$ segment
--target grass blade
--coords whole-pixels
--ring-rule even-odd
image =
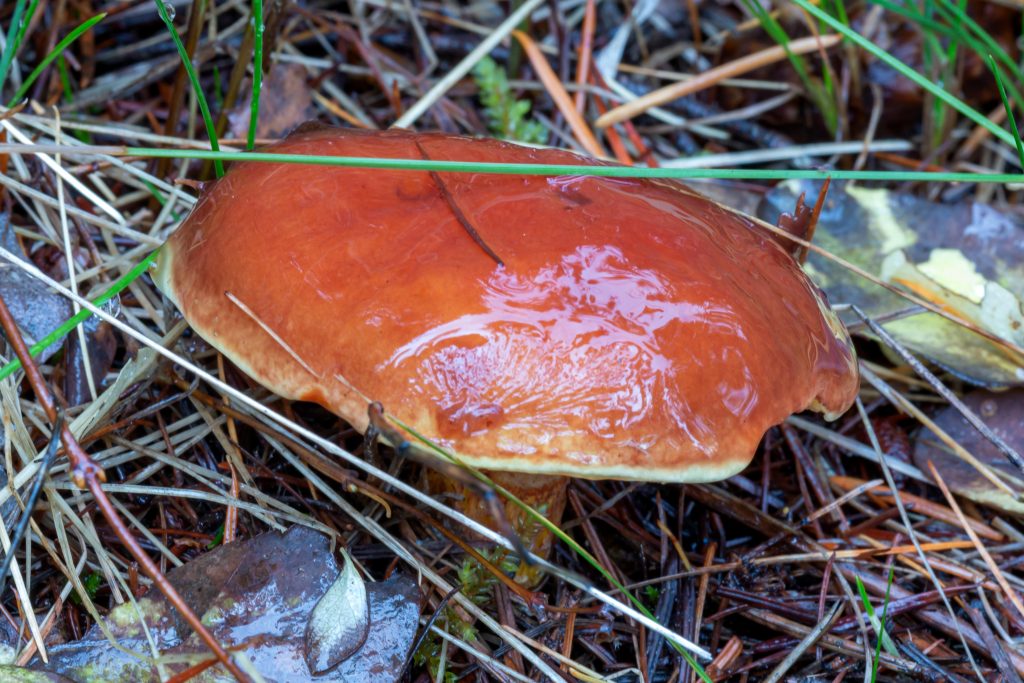
[[[890,568],[889,578],[883,610],[882,620],[879,620],[867,594],[865,586],[859,576],[855,576],[855,581],[861,600],[872,626],[878,634],[873,665],[873,673],[871,681],[875,681],[877,677],[877,669],[881,651],[884,646],[888,654],[899,657],[899,652],[885,630],[885,615],[887,611],[889,599],[889,594],[894,574]]]
[[[262,0],[253,0],[252,7],[252,14],[254,42],[253,74],[252,95],[249,125],[247,139],[247,149],[252,150],[254,146],[259,115],[259,108],[262,82],[263,60],[263,39],[264,29]]]
[[[197,74],[187,52],[162,0],[154,0],[159,14],[171,35],[190,81],[198,103],[212,150],[219,151],[219,144],[211,114]],[[215,171],[218,178],[224,176],[224,167],[221,159],[214,158]]]
[[[24,38],[31,20],[35,13],[39,0],[33,0],[25,15],[24,19],[21,23],[15,40],[15,45],[20,47],[20,45],[24,42]]]
[[[829,25],[836,31],[889,66],[975,123],[987,129],[997,138],[1010,145],[1015,144],[1013,137],[1010,133],[992,122],[985,116],[939,85],[933,83],[927,78],[891,55],[877,45],[843,24],[806,0],[792,0],[799,7]]]
[[[1021,166],[1024,170],[1024,148],[1010,103],[997,65],[993,56],[990,54],[987,56],[988,64],[994,75],[1001,96],[1002,102],[1007,114],[1007,117],[1016,146]]]
[[[684,179],[703,178],[759,180],[820,179],[896,182],[914,181],[927,182],[1024,183],[1024,173],[985,174],[968,172],[896,171],[859,171],[786,169],[708,168],[663,168],[561,164],[518,164],[410,159],[283,154],[264,152],[210,151],[204,150],[137,147],[96,147],[97,152],[152,158],[220,159],[226,161],[249,161],[275,163],[292,163],[338,167],[464,173],[489,173],[515,175],[618,177],[633,178],[673,178]],[[0,152],[22,150],[12,145],[0,145]],[[1012,138],[1008,132],[996,126],[1003,135]],[[75,147],[72,151],[81,153],[89,151]]]
[[[25,97],[31,86],[55,58],[59,56],[76,40],[83,34],[105,18],[107,14],[101,13],[83,22],[58,43],[35,68],[22,84],[8,103],[8,108],[12,108]]]
[[[19,42],[18,37],[24,34],[21,29],[26,2],[26,0],[17,0],[12,16],[11,23],[8,30],[5,42],[5,48],[0,56],[0,90],[2,90],[15,54],[19,46]]]
[[[830,88],[814,80],[807,69],[807,60],[801,55],[793,54],[789,49],[790,38],[780,23],[760,4],[759,0],[744,0],[744,4],[749,12],[758,19],[762,27],[776,43],[784,49],[790,62],[804,86],[808,96],[824,117],[826,127],[830,134],[834,136],[838,123],[838,114]],[[826,67],[825,71],[826,77],[829,71]]]

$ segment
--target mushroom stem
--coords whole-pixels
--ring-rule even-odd
[[[539,512],[555,525],[559,525],[566,505],[566,489],[569,477],[486,470],[485,474],[496,484],[504,488],[521,501]],[[452,506],[460,512],[480,523],[490,526],[494,525],[490,506],[482,497],[462,483],[433,470],[427,469],[426,473],[429,492],[433,495],[453,494]],[[534,555],[546,559],[550,554],[554,538],[551,532],[512,501],[502,501],[505,516],[526,549]],[[525,563],[521,563],[514,578],[517,582],[529,588],[537,587],[542,577],[538,569]]]

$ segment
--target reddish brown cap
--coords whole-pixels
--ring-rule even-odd
[[[480,468],[603,478],[690,482],[724,479],[748,464],[766,428],[807,407],[836,415],[850,407],[859,385],[850,337],[817,289],[763,227],[672,182],[584,177],[549,177],[352,169],[249,162],[237,164],[208,190],[162,251],[156,280],[197,331],[247,373],[282,396],[318,402],[364,430],[368,400],[381,400],[387,411]],[[597,164],[571,153],[447,135],[322,129],[302,131],[265,150],[279,153],[497,162]],[[500,267],[471,237],[455,213],[460,212],[505,264]]]

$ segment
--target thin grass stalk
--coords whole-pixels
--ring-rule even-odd
[[[1022,169],[1024,169],[1024,144],[1022,141],[1010,103],[1008,99],[1005,87],[993,56],[989,53],[988,58],[988,64],[994,75],[1000,94],[1002,102],[1006,112],[1012,135],[1016,144],[1018,155]]]
[[[865,50],[907,78],[914,82],[926,91],[944,102],[977,124],[987,129],[996,137],[1005,143],[1013,145],[1014,141],[1011,134],[991,121],[986,116],[940,86],[934,83],[881,48],[821,10],[807,0],[791,0],[797,5],[821,20]]]
[[[154,0],[159,14],[166,26],[172,38],[192,86],[204,123],[211,148],[215,152],[220,149],[218,140],[206,98],[194,67],[162,0]],[[218,178],[224,176],[224,169],[222,160],[214,158],[215,172]]]
[[[17,0],[14,9],[11,22],[6,37],[4,50],[0,56],[0,92],[5,84],[11,66],[13,62],[13,58],[19,46],[19,41],[18,37],[24,35],[22,28],[22,18],[25,10],[26,0]],[[25,23],[27,26],[27,19]]]
[[[253,73],[252,95],[246,148],[251,151],[254,146],[259,117],[259,113],[263,70],[263,40],[264,28],[262,0],[252,0],[252,14],[254,42]]]
[[[937,172],[933,171],[854,171],[822,169],[679,168],[575,165],[571,164],[531,164],[361,157],[330,156],[176,148],[176,149],[127,146],[77,146],[0,144],[0,154],[19,153],[35,153],[98,154],[145,158],[167,158],[302,164],[320,166],[393,170],[544,176],[550,177],[565,176],[596,177],[755,180],[858,180],[884,182],[991,183],[1010,184],[1024,183],[1024,173]],[[989,122],[989,126],[1001,132],[1000,137],[1014,144],[1012,134]]]
[[[78,26],[56,45],[33,70],[15,93],[8,103],[8,108],[12,108],[24,98],[32,85],[50,64],[55,59],[62,55],[65,50],[76,40],[87,31],[104,19],[108,14],[102,13],[87,20]]]

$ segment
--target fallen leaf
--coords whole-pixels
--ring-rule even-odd
[[[399,679],[409,658],[419,624],[421,594],[416,583],[411,577],[396,574],[386,581],[368,584],[370,624],[366,640],[359,650],[343,662],[336,670],[344,681],[366,683],[393,683]]]
[[[366,641],[370,618],[366,586],[350,558],[343,552],[346,562],[344,570],[319,601],[313,611],[306,629],[306,660],[312,673],[318,675],[332,668],[350,656]]]
[[[243,654],[268,683],[344,682],[393,683],[400,674],[417,630],[421,596],[415,580],[401,575],[366,586],[372,625],[362,646],[336,668],[316,677],[307,666],[304,634],[313,609],[340,575],[326,537],[305,527],[293,527],[285,533],[270,532],[242,542],[227,544],[167,573],[167,577],[219,641]],[[157,673],[144,658],[153,656],[140,622],[144,618],[157,649],[164,658],[164,671],[171,676],[210,658],[209,651],[156,590],[137,600],[139,611],[131,604],[119,605],[106,616],[105,625],[117,639],[119,645],[135,655],[111,647],[98,626],[91,627],[80,641],[51,646],[49,663],[33,662],[30,668],[59,674],[77,683],[128,680],[141,683],[158,680]],[[234,680],[219,664],[205,670],[190,680],[206,683]]]
[[[975,502],[1015,514],[1024,514],[1024,503],[995,486],[971,465],[956,456],[931,431],[923,430],[917,438],[913,453],[914,464],[927,474],[927,460],[933,461],[940,475],[952,491]],[[963,399],[964,403],[984,420],[993,431],[1019,452],[1024,448],[1024,388],[1002,392],[978,391],[967,394]],[[1024,483],[1019,472],[996,447],[967,422],[955,407],[949,405],[933,418],[936,425],[992,470],[1015,491],[1024,492]]]
[[[317,113],[312,101],[311,88],[306,84],[307,74],[305,68],[299,64],[281,63],[276,62],[262,80],[259,104],[259,117],[256,134],[260,138],[281,138],[301,123],[316,118]],[[251,82],[243,87],[248,94],[244,101],[235,106],[228,115],[231,135],[242,140],[247,137],[251,116]]]
[[[12,665],[0,665],[0,680],[10,683],[75,683],[72,680],[60,675],[43,671],[36,671]]]
[[[833,182],[815,233],[815,244],[886,281],[905,289],[995,335],[1022,346],[1024,341],[1024,218],[980,204],[940,204],[909,195],[859,187]],[[973,384],[992,387],[1024,385],[1024,360],[1012,351],[932,312],[921,312],[885,322],[883,326],[899,342]],[[812,252],[804,268],[832,301],[855,304],[876,319],[906,310],[913,304],[824,257]],[[758,211],[760,217],[774,223],[782,211],[790,211],[800,193],[815,197],[821,183],[814,181],[786,181],[767,194]],[[850,312],[842,315],[847,324],[857,320]]]
[[[84,323],[86,333],[84,344],[89,363],[85,364],[82,346],[77,333],[69,334],[65,341],[63,386],[65,398],[69,406],[79,406],[92,400],[89,388],[88,374],[92,375],[94,385],[98,390],[102,388],[103,380],[112,367],[118,348],[117,337],[112,325],[95,316]]]
[[[68,300],[13,264],[0,259],[0,293],[22,332],[26,342],[31,346],[54,330],[72,315],[72,307]],[[0,212],[0,247],[29,263],[19,244],[6,212]],[[61,343],[59,339],[44,349],[37,359],[44,361],[61,349]]]

